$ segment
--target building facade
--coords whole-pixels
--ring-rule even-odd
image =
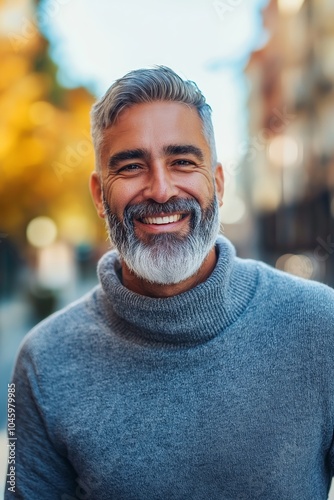
[[[264,22],[269,41],[258,51],[253,53],[246,69],[250,88],[249,101],[249,146],[244,162],[246,190],[249,194],[249,204],[253,209],[261,257],[279,268],[306,278],[321,280],[334,287],[334,51],[334,2],[330,0],[272,0],[263,12]]]

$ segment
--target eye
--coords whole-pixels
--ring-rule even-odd
[[[193,161],[184,159],[179,159],[174,162],[173,161],[173,165],[188,166],[195,165],[195,163]]]
[[[122,172],[133,171],[137,170],[141,168],[141,166],[137,164],[128,164],[118,169],[118,173]]]

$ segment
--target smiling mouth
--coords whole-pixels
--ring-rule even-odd
[[[177,214],[175,215],[158,216],[152,217],[147,217],[139,219],[139,221],[145,224],[151,224],[158,225],[169,224],[177,222],[186,217],[189,214]]]

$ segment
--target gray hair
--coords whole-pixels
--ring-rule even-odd
[[[120,113],[125,109],[139,103],[148,103],[158,101],[167,101],[180,102],[195,107],[202,122],[204,136],[207,141],[211,151],[212,168],[216,167],[216,150],[214,132],[211,117],[211,107],[206,103],[206,99],[193,81],[184,80],[171,69],[164,66],[157,66],[153,68],[133,70],[114,82],[101,99],[94,104],[91,113],[91,130],[96,157],[97,169],[100,169],[100,150],[102,143],[104,130],[115,123]]]

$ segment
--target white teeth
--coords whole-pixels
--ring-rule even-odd
[[[182,218],[182,215],[178,214],[180,215],[165,216],[163,217],[150,217],[142,219],[145,224],[166,224],[174,222],[176,222]]]

